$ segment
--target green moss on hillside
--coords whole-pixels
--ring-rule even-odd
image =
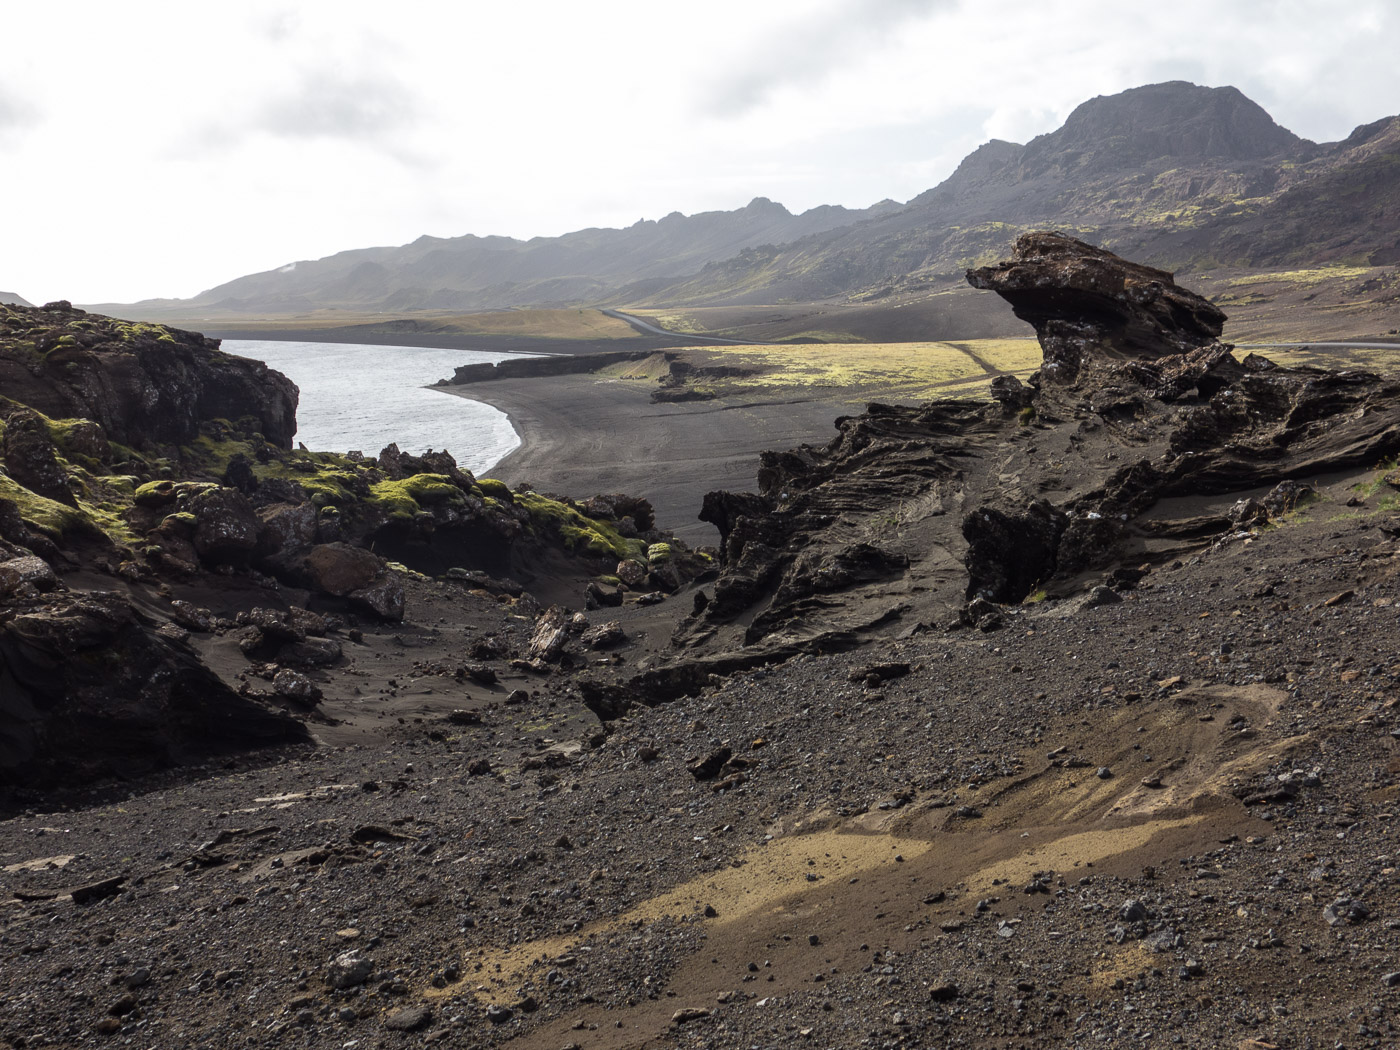
[[[36,494],[6,475],[0,474],[0,498],[14,503],[26,524],[57,543],[65,538],[81,534],[92,527],[83,511]]]
[[[553,531],[571,551],[621,560],[632,559],[646,561],[646,547],[642,540],[624,538],[613,524],[588,517],[567,504],[532,492],[516,494],[516,501],[529,512],[533,526]]]
[[[372,485],[369,502],[388,512],[391,518],[410,518],[428,506],[445,503],[453,505],[465,505],[465,496],[447,476],[438,474],[419,474],[400,480],[386,480]]]

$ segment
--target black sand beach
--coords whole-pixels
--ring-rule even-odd
[[[445,392],[484,402],[508,413],[523,442],[490,473],[514,486],[526,481],[539,490],[582,494],[618,492],[646,496],[656,508],[658,520],[689,543],[716,543],[715,528],[696,519],[705,493],[712,490],[755,491],[759,451],[826,443],[834,433],[833,420],[861,407],[842,403],[833,391],[822,391],[824,396],[754,403],[719,400],[655,405],[648,400],[654,383],[602,379],[591,374],[545,378],[513,379],[441,389]]]

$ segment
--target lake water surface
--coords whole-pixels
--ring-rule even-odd
[[[372,456],[393,441],[406,453],[421,454],[429,449],[448,449],[462,467],[475,473],[486,472],[521,443],[506,414],[485,404],[423,387],[443,378],[450,378],[456,366],[530,355],[402,346],[229,339],[222,342],[225,352],[260,360],[289,377],[300,388],[297,440],[315,451],[359,451]]]

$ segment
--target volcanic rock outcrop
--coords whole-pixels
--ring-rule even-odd
[[[828,446],[762,454],[758,494],[710,493],[701,513],[723,536],[723,568],[712,595],[676,633],[674,663],[634,682],[642,700],[681,690],[698,676],[683,669],[764,662],[793,651],[838,648],[869,638],[973,622],[994,626],[989,603],[1019,603],[1034,593],[1065,597],[1205,546],[1239,526],[1229,509],[1237,496],[1262,497],[1281,484],[1275,507],[1306,501],[1309,476],[1373,464],[1400,449],[1400,380],[1375,374],[1281,367],[1253,353],[1241,360],[1218,337],[1225,317],[1215,306],[1175,283],[1171,274],[1135,264],[1065,235],[1041,232],[1020,237],[1013,260],[967,273],[970,284],[998,292],[1037,330],[1045,362],[1025,383],[1010,375],[994,380],[991,400],[938,400],[914,408],[871,404],[864,415],[837,419],[838,435]]]
[[[323,694],[303,669],[338,665],[347,643],[363,637],[359,623],[396,625],[406,619],[408,579],[427,586],[427,573],[521,603],[520,619],[537,614],[539,605],[509,573],[549,601],[621,605],[627,592],[659,601],[709,564],[657,527],[648,501],[615,494],[578,504],[475,477],[445,451],[413,455],[390,443],[377,457],[293,449],[297,389],[260,362],[224,355],[214,340],[161,326],[127,323],[53,303],[40,309],[0,305],[0,783],[34,787],[75,777],[126,775],[217,754],[310,740],[302,720]],[[321,624],[313,640],[301,621]]]
[[[246,418],[250,426],[277,447],[290,448],[296,425],[297,388],[289,379],[260,362],[221,353],[218,340],[162,326],[121,321],[82,311],[61,300],[36,309],[19,306],[0,306],[0,335],[7,351],[0,355],[0,388],[8,399],[31,407],[54,419],[83,418],[99,424],[108,439],[142,450],[164,444],[186,445],[199,437],[201,420]]]

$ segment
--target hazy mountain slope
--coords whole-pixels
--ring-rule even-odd
[[[1291,267],[1336,262],[1385,266],[1400,260],[1400,117],[1360,127],[1343,142],[1320,145],[1300,139],[1234,87],[1209,88],[1178,81],[1141,87],[1085,101],[1056,130],[1023,144],[992,140],[970,154],[947,180],[901,206],[889,200],[862,211],[823,206],[798,215],[763,197],[736,211],[667,216],[623,229],[593,229],[526,241],[503,237],[420,238],[409,245],[361,249],[236,279],[189,300],[152,300],[128,306],[106,305],[107,312],[153,318],[304,314],[324,309],[394,312],[486,310],[528,305],[737,306],[783,303],[903,301],[949,287],[949,276],[1006,252],[1019,233],[1056,227],[1171,269]]]
[[[330,307],[407,311],[417,309],[467,310],[596,299],[622,284],[644,278],[673,278],[694,272],[706,262],[731,256],[752,244],[790,241],[898,207],[890,201],[860,212],[828,205],[796,215],[766,198],[757,198],[744,208],[685,216],[675,212],[658,221],[643,220],[625,229],[587,229],[556,237],[522,241],[507,237],[470,235],[447,239],[424,236],[408,245],[346,251],[321,260],[299,262],[274,270],[242,277],[185,300],[155,300],[136,305],[155,313],[202,312],[287,313]]]
[[[0,305],[11,305],[29,307],[34,306],[23,298],[12,292],[8,292],[0,291]]]

